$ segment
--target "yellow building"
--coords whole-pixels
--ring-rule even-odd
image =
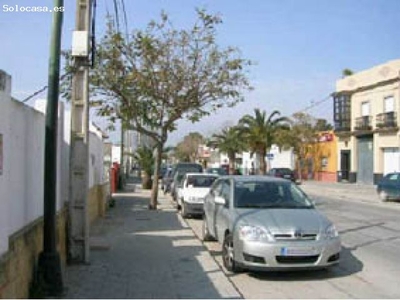
[[[317,142],[307,147],[306,164],[303,164],[303,178],[313,179],[318,181],[337,182],[337,138],[332,130],[318,133],[318,138]]]

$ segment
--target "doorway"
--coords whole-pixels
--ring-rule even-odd
[[[350,158],[351,160],[350,154],[351,154],[350,150],[341,150],[340,156],[341,168],[341,180],[345,180],[348,181],[349,179],[349,175],[351,163]]]
[[[357,167],[358,171],[357,176],[357,182],[365,184],[373,184],[373,137],[364,137],[362,138],[358,138],[358,162]]]

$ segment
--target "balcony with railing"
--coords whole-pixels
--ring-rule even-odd
[[[335,132],[339,133],[350,132],[351,130],[351,121],[349,120],[338,120],[334,122],[336,123],[335,124],[334,128]]]
[[[377,115],[376,118],[376,128],[379,129],[392,129],[397,128],[397,117],[395,112],[385,112],[387,113],[382,113]]]
[[[355,123],[354,131],[371,131],[372,129],[372,117],[370,116],[361,116],[363,117],[356,118]]]

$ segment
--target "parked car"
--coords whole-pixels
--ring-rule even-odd
[[[183,180],[186,173],[182,172],[177,172],[175,175],[171,184],[171,195],[174,201],[176,202],[179,191],[183,184]]]
[[[282,178],[289,180],[293,181],[291,182],[296,182],[296,177],[294,171],[288,168],[273,168],[267,173],[271,176]]]
[[[379,196],[382,201],[395,200],[399,200],[400,198],[400,172],[393,172],[395,173],[390,173],[384,176],[380,181],[377,186],[377,192]]]
[[[173,172],[172,168],[168,168],[165,172],[162,178],[161,187],[164,193],[165,194],[169,192],[170,192],[171,186],[172,180],[173,182],[173,178],[172,176]]]
[[[218,168],[207,168],[205,171],[205,173],[211,174],[215,174],[220,176],[224,175],[228,175],[227,171],[225,169],[221,167],[220,168],[216,167]]]
[[[173,169],[173,175],[174,177],[177,172],[182,172],[186,173],[191,172],[201,173],[203,172],[203,168],[201,164],[195,163],[182,162],[177,164],[176,164]]]
[[[222,244],[222,250],[223,264],[228,271],[236,272],[242,269],[257,270],[280,270],[326,268],[338,263],[341,249],[341,242],[334,225],[316,209],[313,203],[301,189],[290,181],[266,176],[221,176],[214,184],[206,198],[204,204],[203,237],[204,241],[216,239]]]
[[[203,209],[204,199],[211,187],[214,182],[219,176],[214,174],[196,173],[187,173],[184,177],[182,187],[178,190],[177,195],[177,200],[178,208],[181,212],[182,217],[185,218],[191,215],[203,215],[204,211]]]
[[[185,174],[190,172],[197,173],[201,173],[203,172],[203,168],[200,164],[194,163],[178,163],[173,169],[172,175],[173,179],[172,183],[171,184],[171,195],[174,201],[178,200],[177,199],[176,197],[177,195],[177,190],[181,184],[182,179]]]
[[[168,167],[164,166],[162,166],[161,168],[160,166],[159,179],[162,179],[167,171],[168,169]]]

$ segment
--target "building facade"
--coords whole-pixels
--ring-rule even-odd
[[[302,178],[305,179],[311,179],[319,181],[332,182],[337,182],[337,138],[333,131],[318,132],[318,139],[315,143],[308,145],[308,153],[304,162],[303,161]]]
[[[338,138],[338,144],[337,148],[338,160],[337,165],[338,169],[337,174],[338,181],[347,181],[352,183],[375,184],[387,173],[400,170],[400,154],[399,150],[400,144],[399,132],[400,90],[400,60],[393,60],[381,65],[376,66],[370,69],[353,74],[337,81],[334,97],[334,112],[335,132]]]
[[[135,130],[124,130],[124,139],[123,143],[124,151],[124,161],[123,163],[126,169],[125,171],[127,175],[130,172],[131,168],[135,166],[135,161],[133,156],[137,151],[140,147],[144,147],[153,148],[155,145],[155,141],[150,137]],[[121,157],[121,144],[115,146],[115,150],[113,146],[113,162],[116,162],[120,163]],[[115,153],[118,152],[120,153]]]
[[[281,149],[276,145],[272,145],[268,152],[266,157],[267,171],[273,168],[289,168],[293,170],[295,167],[295,155],[292,149],[285,150]],[[244,151],[236,154],[235,169],[237,169],[244,175],[255,174],[260,166],[260,159],[256,153],[251,154],[249,151]],[[229,165],[229,157],[224,153],[220,152],[218,148],[214,149],[203,145],[199,147],[200,158],[202,161],[207,160],[207,167],[217,167]]]

